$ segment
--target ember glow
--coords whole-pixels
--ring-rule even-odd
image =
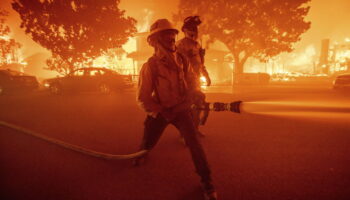
[[[337,43],[339,42],[335,42],[331,47],[329,57],[330,71],[333,73],[348,71],[349,71],[350,59],[350,42],[349,38],[345,38],[343,42]]]
[[[8,36],[0,36],[0,40],[2,40],[9,41],[10,39],[10,37]]]
[[[93,66],[96,67],[101,67],[111,69],[117,71],[117,72],[125,75],[136,74],[135,64],[133,60],[132,59],[127,57],[127,54],[136,51],[136,42],[135,38],[131,37],[129,37],[129,39],[127,43],[122,46],[122,50],[110,50],[113,51],[120,51],[119,55],[115,55],[111,56],[104,55],[97,58],[93,61]],[[123,49],[126,52],[122,52]]]
[[[137,42],[135,37],[129,37],[128,41],[122,47],[122,48],[125,52],[118,56],[114,56],[112,57],[104,55],[99,57],[98,58],[94,60],[93,65],[95,67],[102,67],[111,69],[116,71],[119,73],[126,75],[137,75],[139,70],[137,66],[138,66],[138,61],[134,60],[133,59],[128,57],[128,54],[138,51],[137,46]],[[154,14],[154,11],[146,8],[141,12],[144,14],[144,18],[142,20],[138,21],[137,28],[138,33],[141,33],[148,32],[151,21]]]
[[[267,73],[271,75],[276,74],[298,73],[299,74],[312,74],[319,73],[317,69],[318,60],[320,53],[320,48],[319,44],[321,40],[328,37],[333,41],[349,41],[350,36],[343,33],[348,33],[349,26],[345,26],[345,19],[348,19],[345,9],[348,6],[347,1],[342,0],[334,4],[326,6],[325,0],[320,1],[311,1],[311,10],[308,19],[312,21],[311,29],[305,35],[297,46],[295,51],[286,56],[273,58],[266,63],[260,63],[253,60],[246,63],[246,72],[252,72],[256,73],[260,72]],[[178,1],[164,3],[158,0],[154,0],[141,3],[135,0],[129,1],[121,1],[121,7],[126,10],[126,14],[134,17],[137,21],[137,32],[147,32],[151,23],[157,18],[172,18],[172,12],[177,5]],[[23,45],[24,52],[22,60],[28,58],[37,52],[45,52],[39,45],[34,45],[30,38],[24,34],[22,29],[19,29],[19,16],[11,9],[10,0],[5,0],[0,4],[10,12],[8,23],[13,31],[12,35]],[[111,58],[104,58],[102,56],[94,61],[94,66],[105,67],[113,69],[122,73],[133,74],[137,74],[142,61],[136,61],[124,56],[120,59]],[[214,57],[216,61],[207,64],[207,68],[211,73],[214,84],[223,80],[228,80],[233,77],[229,72],[233,65],[232,63],[220,63],[220,57],[212,56],[210,49],[213,47],[209,47],[207,57]],[[339,64],[335,64],[330,68],[331,72],[346,70],[344,58],[348,57],[348,54],[339,52],[337,57],[343,57],[335,60],[339,60]],[[135,38],[130,38],[127,44],[122,47],[128,53],[137,51],[135,43]],[[219,66],[224,66],[223,73],[217,70]],[[45,67],[45,60],[40,64],[42,69]],[[332,10],[337,10],[337,14],[331,14]],[[323,20],[324,16],[328,16],[327,20]],[[8,37],[0,36],[4,39],[8,39]],[[29,64],[28,69],[34,67]],[[224,50],[221,46],[218,50]],[[331,10],[325,9],[331,7]],[[181,33],[178,38],[182,37]]]
[[[350,129],[350,0],[93,0],[0,0],[0,172],[1,200],[46,199],[122,200],[127,199],[177,200],[216,199],[224,200],[239,199],[265,199],[332,200],[349,199]],[[179,31],[175,38],[173,28]]]
[[[26,67],[28,64],[24,59],[21,47],[17,44],[16,43],[14,39],[9,36],[5,35],[1,36],[0,37],[0,43],[5,44],[13,44],[11,48],[7,50],[4,50],[7,48],[3,47],[0,50],[1,57],[0,58],[0,67],[8,68],[12,68],[14,70],[21,71],[19,72],[24,72]]]
[[[203,76],[200,77],[200,83],[201,81],[202,85],[207,84],[207,81],[205,77]]]
[[[207,84],[207,80],[205,76],[201,76],[200,79],[200,87],[205,90],[208,88]]]

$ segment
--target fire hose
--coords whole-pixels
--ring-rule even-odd
[[[84,148],[83,147],[71,144],[55,139],[47,137],[41,134],[35,132],[16,125],[2,121],[0,121],[0,126],[3,126],[17,131],[43,140],[47,142],[55,144],[64,148],[78,152],[87,155],[91,156],[108,160],[120,160],[131,159],[142,156],[143,155],[149,151],[146,150],[142,150],[138,152],[129,154],[121,155],[117,155],[99,152]]]
[[[123,154],[119,155],[100,152],[92,150],[76,145],[64,142],[60,140],[54,139],[43,135],[36,132],[16,125],[11,123],[5,122],[0,120],[0,126],[15,130],[28,135],[45,141],[73,151],[81,153],[87,155],[108,160],[120,160],[133,159],[139,157],[141,157],[146,154],[149,150],[141,150],[137,152],[129,154]],[[203,110],[218,111],[229,111],[233,112],[240,113],[240,107],[241,101],[235,101],[237,102],[227,103],[216,102],[214,103],[205,103],[204,106],[199,107],[194,105],[192,108]]]

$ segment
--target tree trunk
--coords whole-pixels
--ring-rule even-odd
[[[240,80],[242,77],[243,72],[244,74],[244,65],[251,54],[246,52],[247,51],[236,51],[233,49],[231,50],[233,57],[234,61],[234,65],[233,76],[232,75],[233,80],[233,82],[232,80],[233,85],[238,85],[240,84]],[[243,56],[239,56],[243,54]]]
[[[235,59],[233,74],[233,83],[234,85],[238,85],[240,83],[239,79],[240,81],[241,74],[243,74],[244,70],[244,63],[242,63],[242,62],[238,60],[240,59]]]

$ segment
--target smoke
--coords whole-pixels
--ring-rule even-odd
[[[339,0],[335,1],[321,0],[312,0],[310,4],[311,8],[307,18],[308,21],[311,21],[311,28],[306,33],[302,35],[302,40],[297,44],[296,49],[297,51],[301,51],[311,44],[315,44],[316,52],[318,55],[320,51],[321,40],[327,38],[331,39],[331,42],[343,42],[345,38],[350,37],[350,28],[349,24],[350,14],[350,0]]]
[[[289,63],[289,65],[294,66],[306,66],[313,65],[313,64],[315,60],[316,53],[316,49],[314,45],[310,45],[306,47],[305,50],[299,53],[296,53],[292,54],[292,59]]]
[[[48,57],[51,53],[45,49],[35,42],[32,39],[29,35],[25,34],[24,30],[20,28],[21,20],[18,13],[12,9],[12,8],[11,4],[12,0],[3,0],[1,1],[0,2],[0,7],[4,9],[9,12],[9,15],[7,19],[6,24],[10,26],[11,32],[10,37],[15,39],[17,41],[22,44],[22,51],[24,58],[26,58],[36,54],[39,53],[47,54]]]
[[[142,25],[147,24],[146,22],[147,20],[151,24],[156,20],[162,18],[166,18],[170,20],[171,20],[173,15],[177,12],[177,8],[179,1],[179,0],[171,0],[166,1],[162,0],[145,0],[141,1],[137,0],[121,0],[120,7],[121,8],[126,10],[126,15],[130,16],[134,18],[138,21],[138,24]],[[146,30],[149,30],[149,27],[145,27]]]
[[[330,38],[331,42],[340,41],[350,37],[350,28],[349,24],[350,14],[350,0],[344,0],[331,1],[325,0],[313,0],[310,4],[311,8],[307,20],[312,22],[311,28],[306,33],[302,35],[302,40],[296,44],[296,52],[299,52],[297,57],[293,63],[295,65],[310,63],[309,57],[315,54],[319,54],[320,44],[321,39]],[[138,30],[143,31],[148,30],[150,24],[157,19],[162,18],[172,19],[172,15],[177,12],[177,8],[179,0],[166,1],[162,0],[146,0],[142,1],[136,0],[121,0],[120,7],[126,10],[126,15],[133,17],[138,21]],[[41,52],[49,57],[50,53],[32,40],[29,36],[25,34],[23,29],[20,28],[20,19],[18,14],[12,9],[11,4],[12,0],[0,0],[0,6],[10,12],[10,15],[7,22],[12,30],[12,37],[14,38],[23,45],[23,56],[26,58]],[[300,56],[304,53],[308,55]]]

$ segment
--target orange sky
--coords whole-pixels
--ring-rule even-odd
[[[331,40],[341,42],[347,37],[350,37],[350,0],[335,0],[331,1],[327,0],[312,0],[311,4],[311,9],[307,19],[312,22],[311,30],[304,34],[302,39],[296,46],[297,50],[304,50],[309,44],[314,44],[318,52],[320,40],[324,38],[331,38]],[[127,10],[127,14],[137,19],[141,23],[145,23],[145,16],[150,10],[155,11],[148,16],[152,17],[151,21],[157,18],[171,18],[172,14],[176,12],[176,6],[179,1],[151,0],[122,0],[120,5],[122,8]],[[30,39],[31,38],[26,35],[23,30],[19,28],[19,17],[17,13],[11,9],[10,0],[1,0],[0,6],[11,12],[11,15],[8,20],[8,22],[13,32],[14,38],[24,45],[24,53],[27,57],[34,53],[43,52],[48,52]]]
[[[320,40],[326,38],[330,38],[332,42],[338,41],[339,42],[343,42],[346,37],[350,37],[350,0],[335,0],[331,1],[327,0],[311,0],[311,8],[307,19],[312,22],[311,28],[308,32],[304,34],[302,39],[296,47],[302,47],[304,48],[311,44],[315,44],[318,48],[320,45]]]

